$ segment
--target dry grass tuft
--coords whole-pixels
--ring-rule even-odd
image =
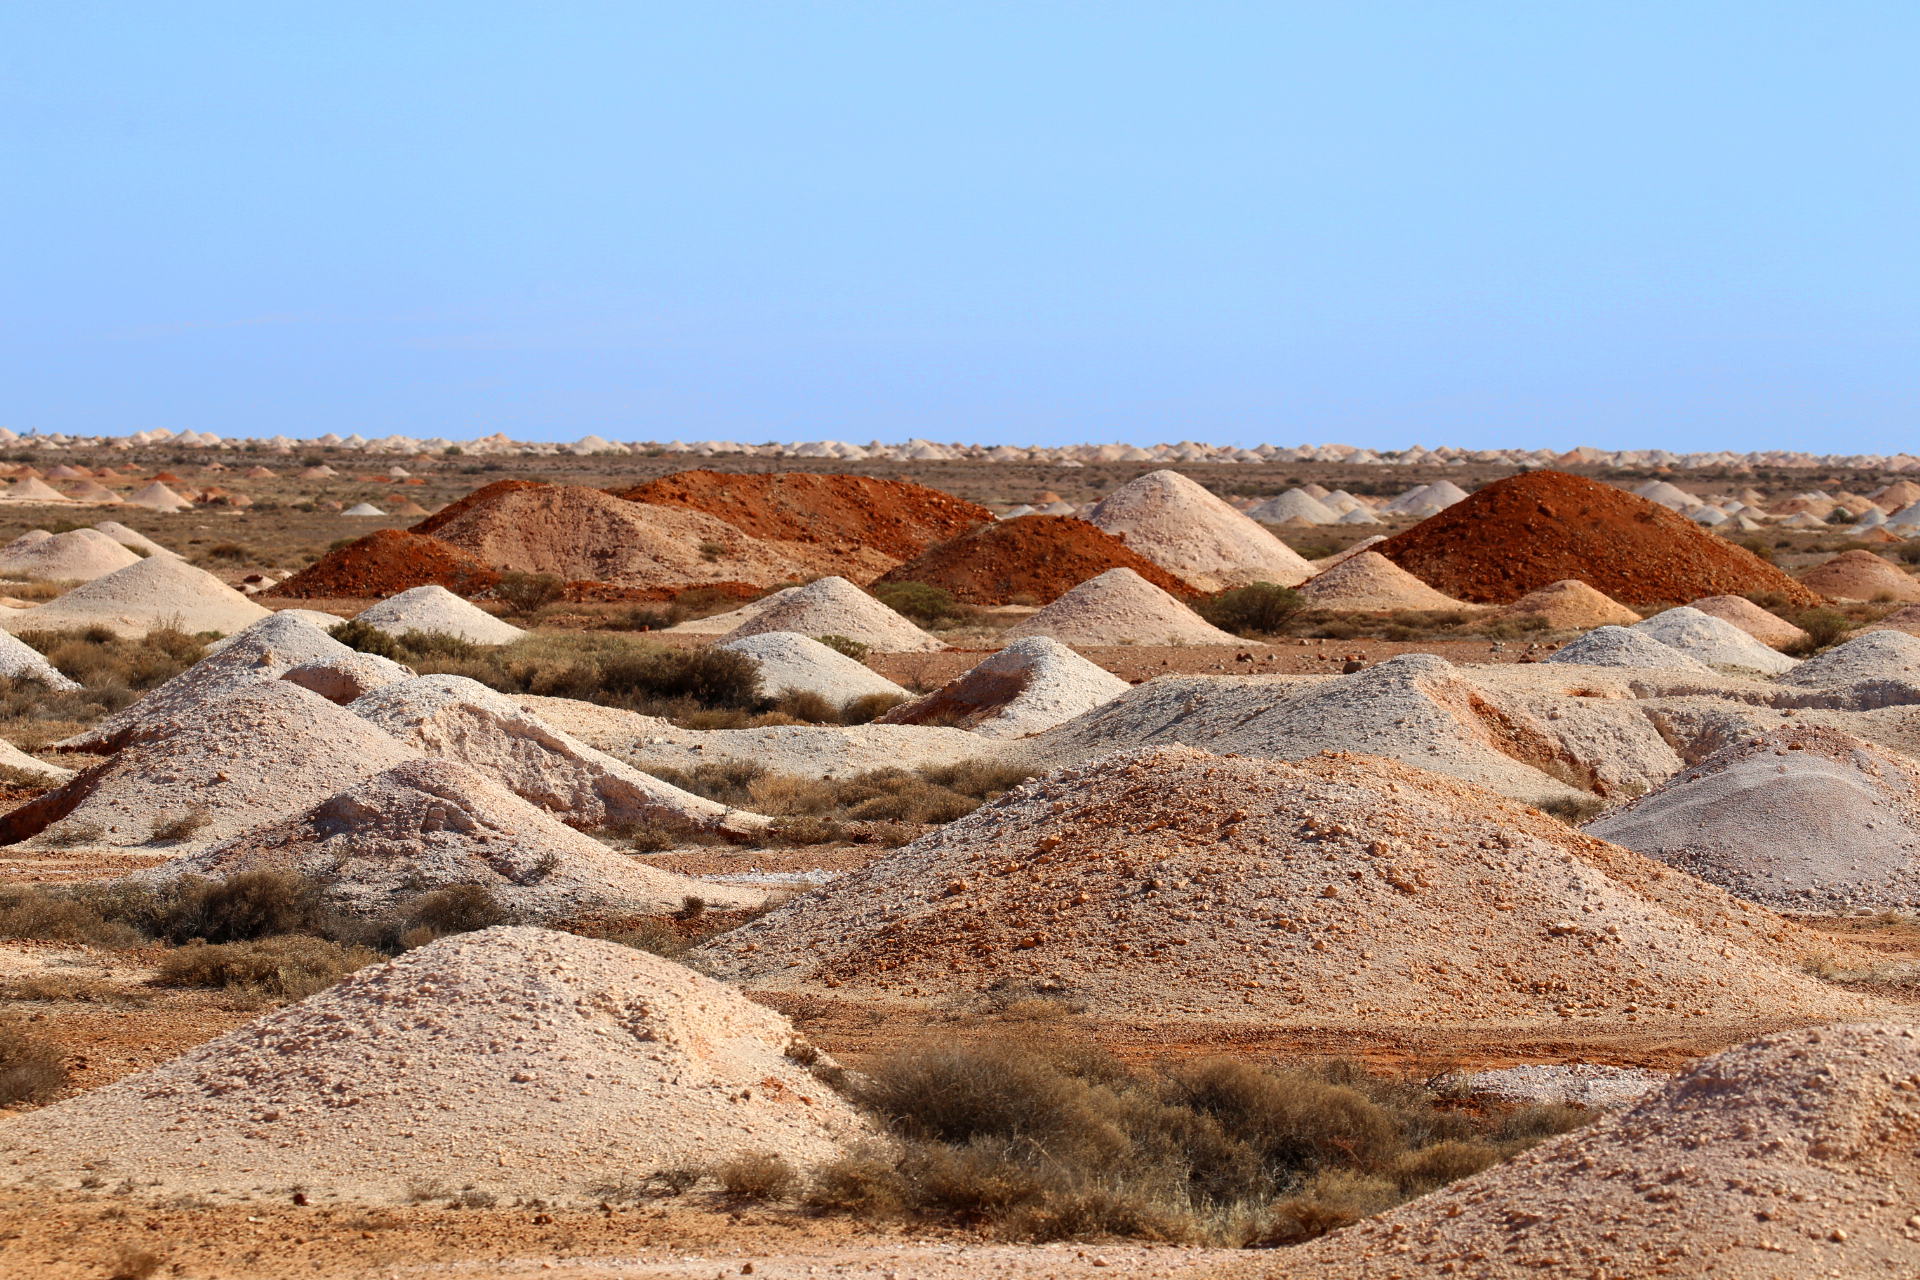
[[[159,981],[172,985],[220,988],[296,1001],[333,985],[349,973],[380,960],[379,955],[366,947],[348,947],[313,937],[291,936],[222,945],[192,944],[170,952],[159,962]]]
[[[798,1171],[781,1155],[763,1152],[750,1152],[740,1154],[715,1166],[710,1172],[729,1196],[739,1199],[767,1202],[788,1199],[799,1187],[802,1180]]]
[[[68,1075],[61,1050],[51,1043],[7,1028],[0,1028],[0,1106],[14,1106],[22,1103],[36,1105],[50,1101],[67,1087]]]

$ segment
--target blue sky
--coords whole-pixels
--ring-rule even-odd
[[[1844,3],[862,4],[87,4],[0,9],[0,425],[113,434],[160,426],[241,435],[342,433],[630,439],[1321,442],[1887,451],[1920,448],[1920,5]]]

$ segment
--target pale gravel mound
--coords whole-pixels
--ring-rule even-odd
[[[1386,535],[1371,535],[1332,555],[1309,561],[1310,566],[1317,572],[1323,572],[1387,540]]]
[[[0,500],[37,505],[72,505],[73,501],[36,477],[28,477],[14,483],[0,496]]]
[[[463,676],[433,675],[386,685],[363,696],[345,708],[426,755],[463,762],[529,802],[558,815],[571,827],[600,828],[631,822],[662,822],[742,834],[765,826],[768,819],[695,796],[648,775],[557,730],[501,694]]]
[[[1172,595],[1149,582],[1132,569],[1111,569],[1077,586],[1001,634],[1002,642],[1033,636],[1050,636],[1067,644],[1090,645],[1146,644],[1151,645],[1239,645],[1239,638],[1212,626]]]
[[[1920,1157],[1913,1135],[1920,1122],[1920,1028],[1892,1023],[1786,1031],[1701,1060],[1628,1112],[1548,1143],[1378,1217],[1287,1252],[1284,1274],[1324,1280],[1457,1276],[1507,1280],[1545,1276],[1672,1277],[1723,1280],[1799,1280],[1812,1277],[1920,1274],[1920,1231],[1913,1226]]]
[[[1675,866],[1749,900],[1796,911],[1844,912],[1860,908],[1911,910],[1920,905],[1920,766],[1903,756],[1834,729],[1812,725],[1788,725],[1717,752],[1651,792],[1601,816],[1584,828],[1591,834]]]
[[[1466,1086],[1476,1096],[1533,1104],[1570,1104],[1590,1108],[1615,1108],[1632,1105],[1664,1082],[1666,1076],[1640,1068],[1577,1063],[1561,1065],[1532,1064],[1473,1073],[1465,1079]]]
[[[1548,663],[1679,671],[1710,676],[1713,669],[1700,661],[1637,630],[1618,626],[1604,626],[1592,630],[1572,641],[1543,661]]]
[[[1268,523],[1281,523],[1291,518],[1299,518],[1311,524],[1320,525],[1338,523],[1341,513],[1329,509],[1317,499],[1297,487],[1262,502],[1247,510],[1246,515],[1253,520]]]
[[[375,917],[417,892],[478,883],[524,919],[553,921],[603,906],[657,915],[680,909],[691,894],[722,910],[755,907],[765,899],[761,892],[712,885],[636,862],[569,828],[460,762],[425,758],[401,764],[320,802],[300,815],[252,829],[193,855],[134,873],[127,880],[149,884],[188,874],[220,879],[251,870],[289,870],[326,880],[330,905],[355,915]]]
[[[1867,631],[1886,630],[1899,630],[1911,635],[1920,632],[1920,605],[1908,605],[1896,610],[1879,621],[1863,629]]]
[[[1364,551],[1314,576],[1298,589],[1310,608],[1352,611],[1431,610],[1477,610],[1480,606],[1468,605],[1431,588],[1375,551]]]
[[[686,621],[664,629],[662,634],[680,634],[725,636],[773,605],[790,597],[799,587],[788,587],[772,593],[734,610]]]
[[[884,715],[881,724],[915,725],[936,718],[984,737],[1012,739],[1035,735],[1106,703],[1130,690],[1128,682],[1098,667],[1051,637],[1033,636],[1016,641],[934,693]]]
[[[1704,598],[1691,602],[1691,607],[1705,614],[1728,622],[1764,644],[1776,648],[1805,640],[1809,637],[1803,630],[1741,596],[1724,595]]]
[[[1834,687],[1865,680],[1896,680],[1920,684],[1920,638],[1897,630],[1869,631],[1803,662],[1781,679],[1781,683],[1814,687]]]
[[[103,1177],[131,1181],[142,1198],[268,1194],[281,1202],[297,1186],[315,1203],[407,1204],[417,1188],[594,1205],[610,1179],[636,1186],[658,1171],[707,1165],[750,1150],[778,1153],[803,1170],[831,1159],[866,1130],[850,1106],[784,1053],[796,1036],[786,1018],[683,966],[635,949],[536,928],[503,927],[441,939],[209,1042],[164,1065],[0,1125],[0,1179],[63,1190]]]
[[[982,809],[700,948],[708,972],[750,988],[876,1003],[1042,976],[1094,1014],[1156,1024],[1208,1018],[1274,1025],[1412,1024],[1416,1026],[1689,1028],[1856,1016],[1886,1007],[1799,972],[1802,949],[1826,938],[1462,781],[1350,753],[1286,764],[1170,747],[1118,753],[1029,782]]]
[[[48,603],[0,617],[0,627],[15,633],[32,630],[81,630],[100,625],[125,638],[141,638],[154,629],[171,624],[190,634],[209,630],[229,635],[269,615],[268,611],[207,573],[173,557],[153,556],[81,585]]]
[[[109,754],[137,741],[165,734],[196,712],[237,690],[277,679],[294,667],[313,660],[336,660],[354,656],[354,651],[300,619],[275,613],[235,633],[219,650],[142,696],[139,700],[56,745],[57,750]]]
[[[271,678],[236,689],[208,703],[188,706],[175,719],[78,775],[66,785],[0,817],[0,842],[36,850],[68,846],[173,855],[184,853],[303,809],[380,771],[420,754],[366,721],[304,689]],[[206,819],[198,829],[177,839],[156,839],[156,829],[197,812]]]
[[[479,645],[503,645],[523,637],[528,633],[494,617],[440,585],[429,584],[407,590],[384,600],[357,615],[355,619],[397,638],[411,632],[448,635]]]
[[[1506,615],[1530,615],[1544,617],[1552,630],[1581,630],[1610,625],[1632,627],[1641,620],[1639,614],[1578,579],[1563,579],[1532,592],[1505,608]]]
[[[12,558],[55,536],[48,530],[35,528],[26,531],[0,548],[0,561]]]
[[[840,635],[860,642],[877,652],[928,652],[946,649],[945,645],[843,577],[824,577],[795,590],[792,594],[762,609],[727,634],[723,643],[771,632],[792,632],[809,636]]]
[[[42,581],[90,581],[139,562],[141,558],[107,535],[92,529],[77,529],[34,541],[31,545],[15,550],[13,544],[0,553],[0,574]]]
[[[155,481],[128,495],[124,500],[125,504],[146,507],[166,514],[189,508],[191,504],[187,500],[163,483]]]
[[[1798,576],[1801,584],[1823,596],[1835,600],[1872,601],[1886,599],[1903,602],[1920,601],[1920,582],[1871,551],[1855,550],[1842,553]]]
[[[1681,606],[1657,614],[1635,625],[1632,629],[1711,666],[1756,671],[1765,675],[1780,675],[1799,666],[1798,660],[1777,652],[1732,623],[1687,606]]]
[[[371,691],[418,676],[414,669],[377,655],[350,651],[346,654],[301,662],[281,674],[281,679],[316,693],[337,705],[345,706]]]
[[[870,696],[909,696],[906,690],[864,665],[804,634],[777,631],[757,634],[725,642],[718,647],[745,654],[758,662],[761,693],[773,697],[787,690],[817,693],[837,706],[852,699]]]
[[[74,691],[83,686],[66,676],[50,663],[45,656],[11,634],[0,633],[0,678],[35,680],[57,691]]]
[[[0,769],[10,769],[33,775],[57,783],[63,783],[75,776],[75,771],[39,759],[22,751],[10,743],[0,739]]]
[[[1034,759],[1048,767],[1084,761],[1116,750],[1177,743],[1266,758],[1299,759],[1325,750],[1365,752],[1478,783],[1502,794],[1535,803],[1585,794],[1545,771],[1570,762],[1547,729],[1523,712],[1496,708],[1485,690],[1439,656],[1409,653],[1347,677],[1302,681],[1271,677],[1160,677],[1040,736],[1029,745]]]
[[[1094,505],[1085,518],[1102,530],[1121,539],[1127,547],[1206,593],[1262,581],[1292,587],[1312,576],[1312,566],[1259,524],[1182,474],[1162,469],[1137,478]]]
[[[344,510],[340,514],[345,517],[384,517],[387,513],[369,503],[362,502]]]
[[[92,527],[122,545],[137,551],[143,551],[149,555],[178,556],[173,551],[117,521],[102,521]]]

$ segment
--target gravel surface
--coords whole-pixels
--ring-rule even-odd
[[[759,662],[761,692],[772,697],[789,689],[817,693],[837,706],[853,698],[875,695],[909,696],[906,690],[860,663],[804,634],[777,631],[754,634],[718,646],[745,654]]]
[[[1781,678],[1783,683],[1800,686],[1835,687],[1866,680],[1896,680],[1920,684],[1920,639],[1901,630],[1867,632],[1807,660]]]
[[[936,692],[885,715],[882,724],[917,724],[936,719],[988,738],[1020,738],[1040,733],[1128,692],[1128,683],[1090,662],[1049,636],[1033,636],[1019,639]]]
[[[1702,662],[1637,630],[1618,626],[1603,626],[1590,631],[1567,644],[1543,661],[1547,663],[1605,667],[1621,667],[1680,671],[1705,675],[1712,675],[1712,669]]]
[[[1127,547],[1201,590],[1211,592],[1259,581],[1294,587],[1312,575],[1312,567],[1294,551],[1253,520],[1185,476],[1162,469],[1147,474],[1121,487],[1093,506],[1085,518],[1104,531],[1122,539]]]
[[[189,633],[212,631],[228,635],[268,615],[268,611],[209,574],[177,558],[153,556],[86,583],[45,604],[0,616],[0,627],[14,633],[32,630],[79,630],[102,626],[124,637],[139,638],[158,627],[172,625]]]
[[[1438,592],[1374,551],[1365,551],[1319,573],[1299,588],[1309,607],[1332,610],[1361,611],[1479,609]]]
[[[1692,609],[1728,622],[1768,646],[1781,647],[1808,639],[1807,632],[1741,596],[1721,595],[1691,601]]]
[[[1473,1073],[1466,1082],[1475,1095],[1530,1104],[1571,1104],[1593,1108],[1613,1108],[1634,1103],[1665,1081],[1666,1076],[1639,1068],[1580,1063],[1563,1065],[1525,1065]]]
[[[391,635],[401,636],[409,632],[450,635],[478,645],[503,645],[523,637],[528,633],[491,615],[439,585],[424,585],[399,593],[358,614],[356,619]]]
[[[1212,626],[1173,596],[1129,569],[1117,568],[1101,574],[1076,587],[1001,634],[1002,642],[1033,636],[1049,636],[1071,645],[1159,644],[1172,645],[1237,645],[1240,638]]]
[[[1640,621],[1639,614],[1577,579],[1562,579],[1529,593],[1509,606],[1505,612],[1512,615],[1534,615],[1544,617],[1552,630],[1581,630],[1610,625],[1631,627]]]
[[[945,645],[843,577],[824,577],[810,583],[755,613],[726,635],[726,643],[769,632],[792,632],[813,637],[836,635],[854,639],[879,652],[920,652],[944,649]]]
[[[1632,629],[1711,666],[1776,675],[1790,671],[1799,665],[1797,660],[1776,651],[1733,623],[1687,606],[1681,606],[1655,615],[1635,625]]]
[[[0,549],[0,574],[42,581],[89,581],[138,562],[141,558],[114,539],[94,529],[77,529],[39,539],[17,539]]]

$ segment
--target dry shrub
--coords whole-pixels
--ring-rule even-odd
[[[1596,796],[1583,795],[1553,797],[1541,800],[1537,807],[1543,812],[1570,826],[1577,828],[1597,817],[1607,806],[1605,801]]]
[[[113,1003],[143,1005],[148,1002],[144,993],[119,986],[107,980],[76,974],[43,973],[26,976],[0,987],[0,997],[22,1001],[45,1002]]]
[[[161,1255],[149,1249],[129,1245],[121,1247],[109,1269],[108,1280],[149,1280],[161,1271],[165,1261]]]
[[[50,1042],[6,1028],[0,1028],[0,1106],[12,1106],[24,1103],[37,1105],[51,1100],[67,1087],[68,1076],[62,1051]]]
[[[211,814],[203,807],[193,807],[174,817],[164,820],[154,826],[149,843],[172,843],[190,840],[212,822]]]
[[[136,924],[155,937],[178,943],[199,939],[215,944],[245,941],[277,935],[322,933],[330,923],[323,881],[287,871],[259,870],[242,872],[220,881],[185,875],[153,890],[151,925]]]
[[[425,945],[439,938],[516,922],[514,912],[486,886],[474,884],[447,886],[416,895],[385,921],[385,928],[378,934],[392,949],[408,950]]]
[[[870,646],[853,638],[836,634],[830,634],[813,637],[820,643],[856,661],[864,661],[870,651]]]
[[[1792,656],[1810,657],[1841,642],[1855,626],[1855,622],[1844,613],[1831,608],[1817,608],[1789,614],[1786,619],[1808,634],[1806,638],[1782,647],[1782,651]]]
[[[145,940],[138,930],[121,921],[104,916],[86,901],[34,887],[19,886],[0,889],[0,936],[78,944],[114,949],[122,949],[139,945]]]
[[[677,960],[691,949],[693,941],[667,921],[655,919],[645,919],[636,922],[627,928],[603,935],[604,940],[670,959]]]
[[[781,1155],[767,1152],[745,1152],[713,1167],[711,1173],[730,1197],[758,1201],[773,1201],[787,1199],[799,1188],[801,1177],[797,1170]]]
[[[751,760],[719,760],[684,770],[655,765],[644,771],[679,788],[714,801],[780,818],[902,823],[920,825],[947,823],[1033,776],[1031,770],[979,760],[912,770],[888,767],[841,779],[819,779],[772,773]],[[814,843],[805,839],[791,839],[789,843]],[[806,828],[795,828],[793,834],[805,834]]]
[[[896,707],[902,705],[909,700],[904,694],[878,693],[852,698],[843,703],[840,710],[840,723],[851,726],[870,723]]]
[[[159,981],[173,985],[235,989],[296,1001],[332,985],[348,974],[381,958],[366,947],[344,947],[337,943],[307,936],[286,936],[223,945],[191,944],[164,955],[159,966]]]
[[[1298,591],[1271,583],[1258,582],[1195,601],[1193,607],[1206,621],[1218,628],[1248,637],[1281,633],[1306,602]]]
[[[24,631],[16,637],[43,654],[55,668],[83,685],[89,694],[106,693],[113,699],[143,692],[167,681],[205,657],[204,640],[172,627],[158,627],[140,639],[122,639],[106,628],[95,627],[77,631],[60,632]]]

